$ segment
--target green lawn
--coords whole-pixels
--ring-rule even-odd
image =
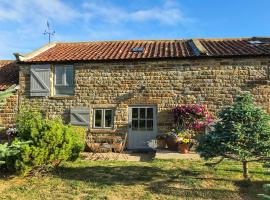
[[[252,183],[248,185],[241,181],[241,166],[237,163],[227,161],[218,166],[216,170],[207,168],[202,161],[195,161],[183,160],[179,161],[173,160],[156,160],[149,162],[100,161],[88,161],[78,160],[77,162],[71,163],[66,163],[57,170],[47,175],[23,178],[19,177],[6,177],[0,174],[0,199],[29,199],[33,200],[40,199],[135,199],[202,199],[231,199],[235,200],[240,199],[256,199],[256,194],[260,192],[262,184],[270,181],[270,173],[265,171],[259,164],[254,164],[250,167],[252,178]]]

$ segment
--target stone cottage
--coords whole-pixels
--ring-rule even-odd
[[[30,105],[41,109],[50,117],[62,117],[65,122],[77,125],[88,126],[91,132],[100,133],[128,133],[128,148],[132,149],[145,148],[149,147],[157,135],[169,130],[173,124],[171,110],[176,104],[197,103],[207,104],[209,110],[214,113],[223,107],[232,104],[235,96],[245,91],[252,93],[257,105],[270,112],[269,99],[270,95],[269,76],[270,54],[270,38],[236,38],[234,39],[206,39],[172,40],[122,41],[94,42],[66,42],[52,43],[26,55],[15,54],[20,70],[19,80],[20,86],[19,100],[21,105]]]

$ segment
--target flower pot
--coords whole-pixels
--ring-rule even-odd
[[[169,137],[166,139],[166,143],[168,147],[168,149],[173,150],[177,150],[177,142],[178,142],[177,138],[173,137]]]
[[[178,151],[183,154],[187,154],[189,151],[189,144],[179,144],[178,147]]]
[[[162,149],[166,148],[166,140],[164,139],[157,139],[157,147]]]
[[[115,152],[117,152],[121,151],[123,144],[121,143],[114,143],[112,144],[112,148],[113,148]]]

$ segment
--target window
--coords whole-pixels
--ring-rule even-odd
[[[64,96],[73,95],[74,93],[74,71],[73,66],[69,65],[70,66],[55,66],[55,95]]]
[[[111,109],[94,109],[94,128],[112,128],[113,126],[113,110]]]
[[[154,110],[153,108],[141,108],[137,107],[139,108],[132,108],[132,130],[137,131],[153,131],[154,129],[154,120],[153,116]]]

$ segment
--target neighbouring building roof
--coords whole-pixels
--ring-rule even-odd
[[[223,57],[246,56],[266,56],[270,55],[270,38],[252,37],[254,38],[240,38],[218,39],[201,39],[179,40],[161,40],[119,41],[89,42],[57,42],[46,45],[39,49],[24,56],[19,54],[15,54],[18,60],[24,62],[54,62],[77,61],[94,61],[117,60],[155,59],[176,58],[208,57]]]
[[[19,80],[19,68],[16,64],[15,61],[9,60],[0,60],[0,91],[6,90],[8,88],[15,84],[18,84]]]

